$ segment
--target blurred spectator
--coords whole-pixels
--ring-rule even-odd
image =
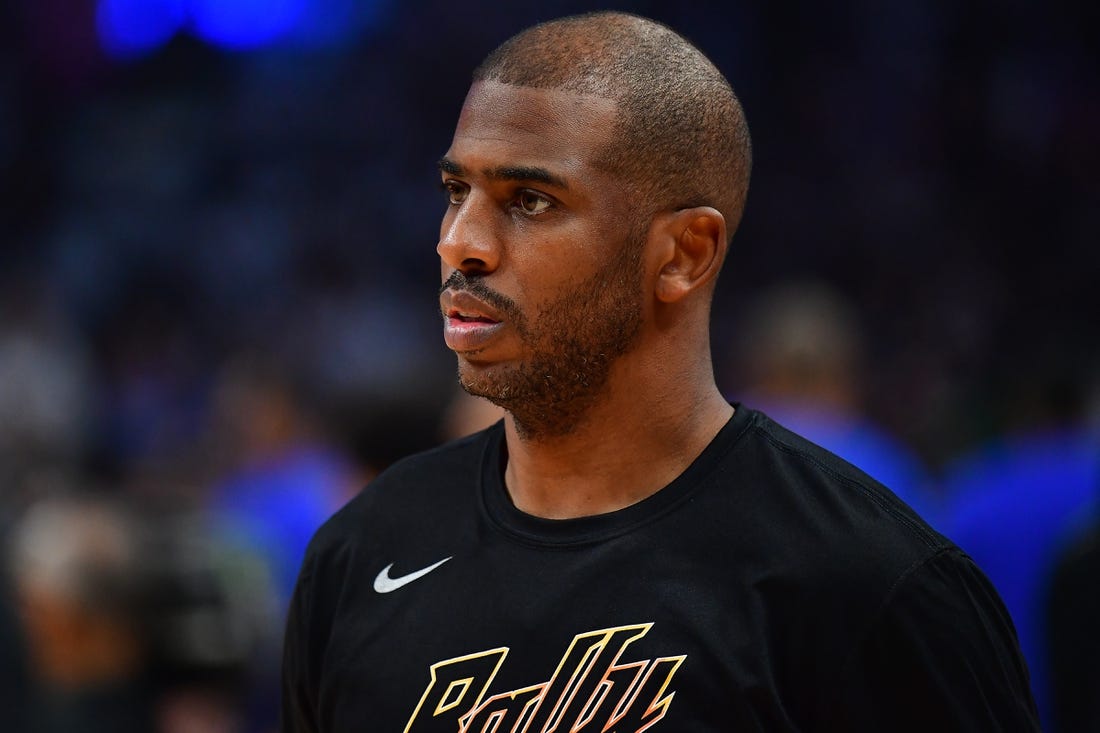
[[[912,451],[862,415],[863,403],[860,387],[863,371],[864,348],[860,328],[850,305],[833,289],[821,282],[791,282],[765,293],[750,305],[743,319],[735,364],[744,387],[735,394],[741,400],[852,463],[888,487],[934,525],[939,522],[938,508],[928,472]]]
[[[91,416],[92,381],[86,350],[59,305],[51,299],[46,285],[26,272],[17,270],[0,273],[0,454],[1,480],[14,485],[22,474],[53,465],[68,465],[78,461],[86,448],[86,432]]]
[[[213,421],[208,439],[227,471],[212,483],[206,507],[227,537],[257,552],[267,563],[282,608],[287,605],[307,545],[316,529],[358,489],[358,476],[345,458],[328,445],[317,418],[312,415],[300,381],[281,362],[257,353],[240,355],[229,362],[220,375],[214,393]]]
[[[313,353],[279,359],[260,351],[242,352],[230,360],[218,375],[213,393],[213,409],[207,438],[209,463],[224,470],[210,485],[204,510],[216,533],[222,554],[236,551],[240,560],[259,559],[274,592],[270,616],[254,619],[260,627],[280,629],[306,548],[315,531],[371,477],[411,452],[429,448],[438,443],[439,403],[431,386],[415,381],[416,367],[405,368],[406,383],[389,391],[368,377],[378,375],[368,370],[359,384],[319,379],[309,372]],[[275,724],[281,632],[254,639],[255,634],[243,633],[246,639],[264,644],[257,655],[267,662],[250,666],[247,684],[249,730],[262,730]],[[264,594],[237,594],[241,604],[233,618],[240,621],[263,609]],[[195,713],[194,705],[182,709]],[[240,578],[233,583],[240,590]]]
[[[109,733],[147,733],[155,728],[152,698],[146,675],[147,642],[141,607],[141,550],[135,524],[118,507],[83,499],[55,499],[36,504],[16,527],[12,542],[13,577],[37,692],[29,713],[31,730],[62,733],[98,732]]]
[[[1031,675],[1033,690],[1043,724],[1051,724],[1051,682],[1043,619],[1048,585],[1058,557],[1075,534],[1100,511],[1096,487],[1100,485],[1100,437],[1090,427],[1062,426],[999,439],[950,465],[944,477],[950,503],[942,530],[976,561],[995,585],[1012,616]]]
[[[122,474],[178,460],[181,454],[189,452],[199,439],[209,399],[210,379],[205,362],[208,358],[186,320],[172,309],[157,303],[145,289],[155,287],[154,283],[132,284],[120,307],[119,322],[104,338],[101,347],[102,383],[98,392],[99,430],[95,435],[96,449],[101,460]]]
[[[1100,587],[1100,524],[1096,524],[1061,554],[1055,568],[1046,605],[1046,635],[1049,644],[1050,676],[1052,685],[1051,714],[1051,733],[1074,733],[1100,730]]]
[[[11,626],[0,613],[0,648],[5,652],[4,693],[24,692],[21,699],[0,698],[0,709],[13,708],[4,730],[63,733],[149,731],[160,733],[245,733],[271,729],[274,704],[270,694],[253,703],[258,683],[277,662],[277,645],[283,626],[266,566],[255,556],[226,543],[198,518],[160,509],[154,517],[124,508],[118,500],[99,494],[57,494],[35,501],[13,529],[9,559],[19,614]],[[26,646],[30,683],[20,675],[21,649]]]
[[[435,447],[440,441],[440,422],[444,399],[439,385],[425,385],[411,377],[407,388],[389,395],[373,393],[346,393],[340,404],[329,405],[327,414],[337,433],[340,446],[352,459],[364,484],[394,463],[408,455]]]
[[[266,560],[199,514],[159,511],[147,546],[148,604],[151,656],[150,673],[156,684],[156,714],[160,733],[267,733],[274,725],[271,679],[277,663],[283,624],[280,602]]]
[[[403,457],[438,445],[440,416],[455,383],[453,359],[441,344],[440,317],[429,280],[414,288],[396,291],[390,286],[354,288],[352,294],[317,296],[297,319],[289,343],[291,360],[309,385],[310,400],[326,426],[330,438],[354,464],[358,479],[356,489]]]

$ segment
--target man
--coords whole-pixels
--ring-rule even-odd
[[[723,77],[700,52],[666,27],[626,14],[600,13],[537,25],[506,42],[479,67],[440,169],[447,202],[438,249],[442,261],[444,338],[457,357],[461,384],[507,410],[503,423],[392,467],[330,521],[315,537],[299,578],[287,636],[283,711],[285,731],[590,732],[792,730],[1035,730],[1034,709],[1010,621],[991,586],[969,560],[874,480],[746,407],[728,405],[715,386],[709,354],[708,318],[713,285],[742,212],[750,168],[749,135],[739,103]]]

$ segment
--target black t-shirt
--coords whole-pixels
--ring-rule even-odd
[[[685,473],[655,495],[617,512],[572,520],[545,520],[522,513],[511,503],[503,483],[504,445],[502,425],[394,465],[322,528],[310,546],[291,609],[284,659],[283,731],[410,733],[434,732],[711,733],[730,731],[1024,731],[1039,730],[1025,668],[1008,614],[988,581],[967,557],[879,484],[853,467],[748,408],[741,408]]]

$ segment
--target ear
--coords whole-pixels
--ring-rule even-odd
[[[653,233],[661,238],[660,257],[655,293],[660,302],[671,303],[679,301],[690,294],[704,288],[715,279],[724,259],[727,248],[725,219],[721,213],[712,207],[701,206],[670,212],[658,221]]]

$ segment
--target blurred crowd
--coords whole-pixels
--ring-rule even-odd
[[[496,409],[457,394],[436,311],[438,221],[444,209],[434,162],[445,149],[473,67],[497,42],[534,21],[594,6],[554,0],[529,8],[508,4],[381,3],[372,23],[338,45],[222,51],[183,32],[145,58],[113,59],[102,50],[92,0],[19,0],[0,5],[0,536],[0,716],[5,730],[263,733],[274,729],[282,618],[305,545],[315,528],[373,476],[401,457],[493,422]],[[1100,730],[1100,252],[1100,15],[1093,5],[1063,2],[769,3],[623,2],[614,5],[665,21],[699,44],[732,81],[745,106],[754,135],[755,165],[748,210],[719,286],[713,332],[719,382],[729,397],[765,411],[881,479],[978,560],[1000,590],[1016,622],[1046,725],[1055,732]]]

